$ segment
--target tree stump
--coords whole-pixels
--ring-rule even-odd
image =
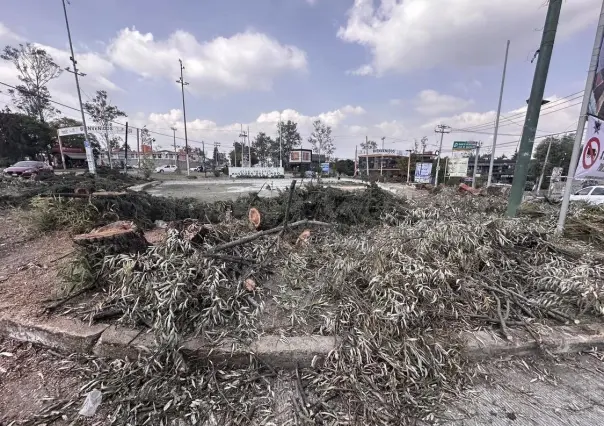
[[[77,235],[73,237],[74,243],[91,252],[100,252],[106,255],[111,255],[127,253],[135,253],[145,251],[149,245],[142,232],[133,222],[127,221],[118,221],[96,229],[89,233]]]
[[[248,210],[248,218],[250,223],[254,229],[259,230],[264,230],[271,229],[282,224],[283,219],[281,215],[277,213],[270,213],[253,207]]]

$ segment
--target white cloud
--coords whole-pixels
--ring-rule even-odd
[[[398,106],[402,105],[403,101],[400,99],[390,99],[389,104],[393,106]]]
[[[527,51],[538,49],[541,34],[538,29],[543,25],[547,6],[545,1],[505,0],[380,0],[378,8],[374,7],[374,0],[356,0],[348,13],[347,25],[339,28],[338,37],[347,42],[359,44],[368,48],[372,54],[372,62],[359,67],[353,74],[364,75],[373,74],[378,76],[388,72],[406,72],[443,66],[448,68],[499,64],[502,58],[506,39],[511,39],[511,56],[524,57]],[[574,0],[564,2],[557,41],[566,37],[595,23],[601,0]]]
[[[297,47],[283,44],[264,34],[251,31],[236,34],[229,38],[219,37],[207,42],[200,43],[192,34],[180,30],[173,33],[165,40],[156,40],[152,33],[142,33],[135,29],[126,28],[119,32],[107,49],[108,55],[114,63],[147,78],[158,77],[176,80],[180,73],[178,58],[182,59],[185,67],[185,80],[189,81],[191,90],[198,93],[220,94],[232,91],[255,90],[269,90],[277,76],[293,71],[305,71],[307,67],[306,53]]]
[[[423,90],[418,95],[415,101],[416,107],[416,111],[423,115],[435,115],[462,110],[473,104],[473,100],[467,100],[453,96],[440,93],[434,90]]]
[[[85,77],[80,78],[80,84],[82,89],[84,102],[87,94],[93,95],[96,90],[116,91],[121,90],[111,79],[115,69],[114,65],[101,54],[91,51],[80,51],[76,49],[75,53],[78,64],[79,71],[85,73]],[[59,77],[49,83],[48,87],[54,100],[69,105],[78,105],[78,101],[73,74],[64,71]],[[66,49],[62,49],[38,43],[32,43],[45,50],[62,69],[69,67],[73,69],[70,59],[71,53]],[[18,84],[18,74],[13,64],[4,60],[0,60],[0,80],[9,84]],[[24,43],[23,38],[9,30],[4,24],[0,23],[0,45],[12,45],[16,47],[16,43]],[[58,106],[62,113],[76,117],[78,113]],[[2,100],[7,100],[3,96]]]

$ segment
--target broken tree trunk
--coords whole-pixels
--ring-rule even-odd
[[[133,222],[127,221],[118,221],[96,229],[89,233],[77,235],[73,238],[74,243],[82,247],[88,251],[97,252],[101,252],[105,255],[110,255],[126,253],[135,253],[145,251],[149,245],[142,232]]]
[[[271,229],[281,224],[283,219],[281,215],[277,213],[268,212],[255,207],[251,207],[248,212],[248,217],[250,222],[254,229],[259,230],[264,230]]]

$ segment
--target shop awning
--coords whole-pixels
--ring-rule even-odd
[[[64,156],[69,158],[73,160],[86,160],[86,154],[84,153],[64,153]]]

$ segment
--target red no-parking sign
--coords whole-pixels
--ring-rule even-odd
[[[602,127],[602,121],[590,115],[588,119],[587,136],[587,140],[583,148],[576,172],[574,177],[582,179],[590,177],[600,179],[604,178],[604,164],[602,158],[602,137],[604,137],[604,127]]]

